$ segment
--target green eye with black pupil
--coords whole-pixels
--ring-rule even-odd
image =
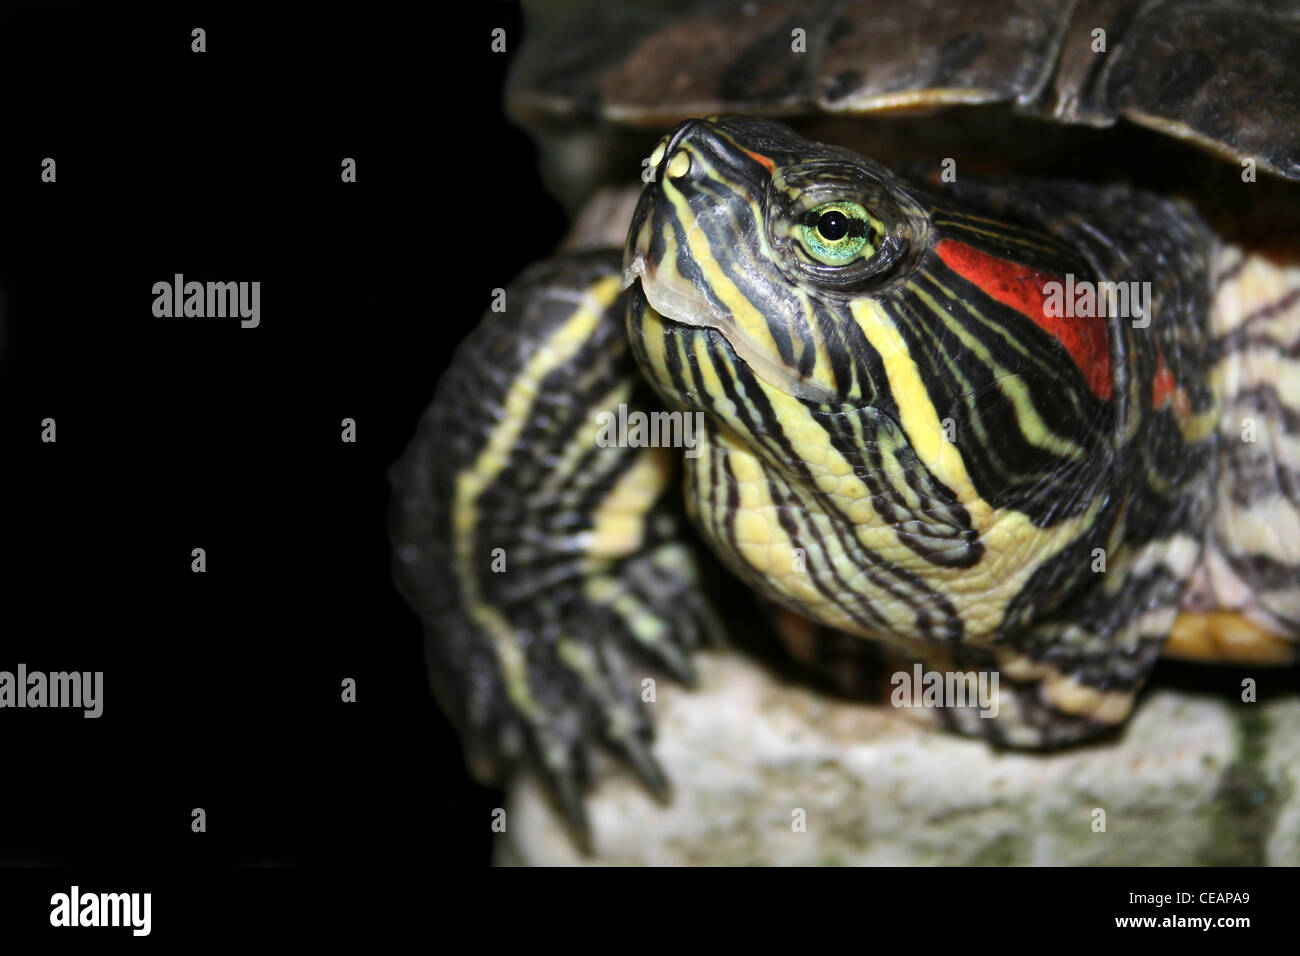
[[[869,257],[875,253],[875,245],[868,241],[876,234],[875,224],[865,208],[856,202],[844,200],[824,203],[806,212],[800,217],[796,234],[805,252],[813,259],[825,265],[839,266],[848,264],[861,256]]]

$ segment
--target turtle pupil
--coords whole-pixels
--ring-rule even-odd
[[[832,210],[825,213],[819,218],[817,228],[822,237],[829,241],[835,241],[841,239],[847,234],[849,227],[849,220],[842,212]]]

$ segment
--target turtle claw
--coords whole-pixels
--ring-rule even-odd
[[[583,797],[587,778],[586,761],[580,744],[575,746],[569,757],[561,762],[541,762],[541,776],[556,807],[563,817],[581,853],[587,857],[594,853],[593,836]],[[666,803],[671,793],[671,788],[666,774],[652,754],[648,741],[639,732],[606,738],[606,744],[624,760],[658,802]]]
[[[590,829],[583,800],[583,786],[579,775],[573,771],[558,771],[548,769],[542,773],[551,795],[565,819],[584,854],[590,854],[592,845]]]
[[[666,801],[670,793],[670,788],[667,776],[653,756],[647,742],[636,736],[628,736],[618,741],[614,746],[645,785],[660,802]]]

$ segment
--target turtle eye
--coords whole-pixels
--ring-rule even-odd
[[[806,211],[800,219],[797,234],[800,244],[809,256],[823,264],[835,266],[848,264],[858,257],[870,258],[876,251],[877,223],[860,204],[850,201],[834,201],[821,204]]]

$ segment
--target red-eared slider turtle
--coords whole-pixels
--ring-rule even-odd
[[[425,622],[432,684],[483,775],[524,755],[540,767],[577,820],[587,744],[603,740],[661,789],[641,688],[656,668],[689,680],[691,651],[712,633],[749,629],[726,587],[744,584],[795,659],[853,686],[862,646],[932,671],[997,674],[993,706],[950,700],[933,712],[948,728],[1018,748],[1065,746],[1123,723],[1162,649],[1199,659],[1290,662],[1300,633],[1300,270],[1294,265],[1295,179],[1300,178],[1300,23],[1293,8],[1251,3],[780,4],[691,2],[612,16],[605,7],[537,15],[512,88],[512,108],[542,132],[553,182],[569,193],[644,128],[658,130],[621,178],[646,173],[635,209],[596,232],[626,237],[624,248],[565,251],[524,273],[461,346],[393,477],[395,578]],[[833,113],[857,150],[822,143],[760,114],[776,114],[821,132]],[[875,114],[901,108],[933,110],[892,126]],[[905,166],[893,170],[866,156],[874,142]],[[731,577],[707,578],[714,557]]]

